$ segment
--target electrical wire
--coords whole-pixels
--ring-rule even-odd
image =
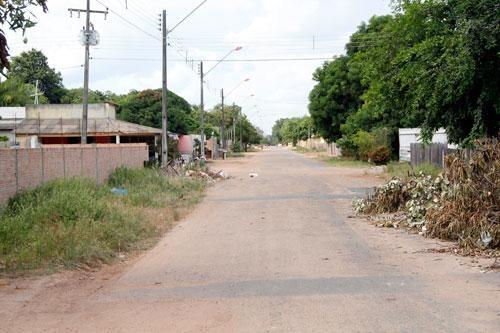
[[[103,6],[112,13],[128,24],[140,31],[152,38],[156,40],[161,42],[161,39],[158,37],[148,32],[129,20],[124,17],[99,0],[96,0],[97,2]]]

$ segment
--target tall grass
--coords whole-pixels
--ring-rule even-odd
[[[168,204],[175,205],[193,205],[201,195],[204,185],[199,181],[181,178],[167,178],[155,170],[145,169],[141,170],[119,169],[110,178],[108,184],[96,185],[93,181],[78,178],[52,181],[32,190],[26,191],[12,198],[0,212],[0,272],[10,272],[39,269],[44,270],[65,267],[92,266],[111,261],[117,253],[141,248],[160,231],[151,220],[144,217],[141,207],[163,207]],[[110,192],[110,186],[118,186],[128,188],[129,196],[117,197]]]

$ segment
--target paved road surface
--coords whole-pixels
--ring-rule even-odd
[[[207,197],[197,210],[170,233],[152,250],[133,262],[118,268],[81,276],[75,273],[31,281],[27,289],[0,291],[0,326],[2,331],[21,331],[224,332],[500,332],[500,274],[495,272],[483,273],[471,259],[444,254],[421,253],[426,249],[441,246],[434,241],[400,231],[378,229],[362,220],[349,217],[351,199],[379,181],[359,170],[332,168],[289,151],[277,149],[241,159],[221,163],[235,178],[211,188]],[[249,178],[249,172],[257,172],[258,178]]]

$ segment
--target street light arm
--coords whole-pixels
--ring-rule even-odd
[[[242,81],[234,88],[226,95],[226,99],[227,98],[235,91],[244,83],[250,81],[250,79],[248,78]]]
[[[222,58],[211,68],[204,74],[205,77],[214,69],[221,63],[225,60],[233,53],[242,49],[243,48],[239,46],[234,49],[233,49],[230,51]]]

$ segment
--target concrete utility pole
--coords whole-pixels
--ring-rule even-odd
[[[235,113],[234,113],[236,109],[235,106],[235,102],[233,102],[233,112],[232,110],[233,116],[233,127],[232,142],[233,146],[234,146],[236,139],[236,117]]]
[[[224,99],[224,89],[221,89],[221,100],[222,98],[221,107],[221,127],[220,129],[222,149],[227,149],[227,147],[225,137],[225,118]]]
[[[88,108],[89,70],[89,53],[90,43],[89,39],[90,29],[90,0],[87,0],[86,16],[85,37],[85,52],[84,75],[84,79],[83,102],[82,125],[81,138],[81,144],[87,144],[87,137],[88,115]]]
[[[201,160],[203,161],[206,159],[205,154],[205,138],[204,117],[204,76],[203,61],[201,61],[200,64],[200,90],[201,94],[200,101],[201,126]]]
[[[167,101],[168,96],[167,83],[167,35],[166,14],[166,10],[163,10],[162,17],[162,75],[163,79],[162,80],[162,154],[161,158],[162,166],[166,166],[168,162],[168,132],[167,128],[168,124],[168,112],[167,108],[168,106]]]
[[[87,144],[88,111],[89,77],[89,60],[90,56],[89,52],[91,43],[93,45],[97,45],[98,39],[94,30],[91,31],[91,27],[90,16],[91,13],[99,14],[103,14],[106,18],[109,11],[100,11],[90,10],[90,0],[87,0],[87,5],[85,10],[81,9],[74,9],[72,8],[68,9],[71,15],[73,12],[77,12],[79,17],[81,12],[86,12],[86,24],[84,28],[83,35],[83,42],[85,46],[84,80],[83,99],[82,125],[81,132],[81,144]]]

